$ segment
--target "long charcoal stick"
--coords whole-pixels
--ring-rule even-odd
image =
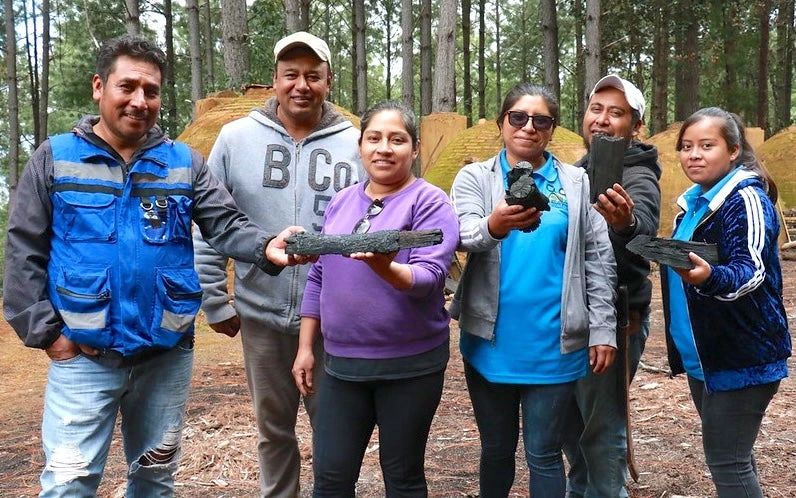
[[[688,257],[688,252],[693,252],[712,265],[719,264],[718,250],[716,244],[675,240],[675,239],[652,237],[648,235],[640,234],[630,241],[626,246],[628,250],[646,259],[676,268],[692,269],[695,267]]]
[[[599,196],[616,183],[621,184],[624,165],[624,156],[627,149],[627,143],[624,137],[611,137],[601,134],[594,134],[591,140],[589,150],[589,166],[588,173],[590,184],[590,195],[592,203],[596,202]]]
[[[408,248],[422,247],[440,244],[443,239],[443,232],[439,229],[410,231],[386,230],[361,234],[339,235],[314,234],[306,232],[296,233],[286,238],[286,253],[290,254],[305,255],[339,254],[345,255],[358,252],[389,253]]]

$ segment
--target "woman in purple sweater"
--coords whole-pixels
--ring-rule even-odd
[[[407,230],[442,229],[443,241],[440,245],[402,250],[391,254],[355,253],[348,256],[322,255],[310,270],[302,305],[299,347],[292,374],[303,396],[314,392],[312,373],[316,360],[312,346],[320,332],[325,344],[324,368],[328,375],[318,390],[319,411],[313,438],[314,497],[354,497],[364,452],[375,426],[379,426],[380,460],[387,496],[424,497],[428,495],[424,469],[425,448],[430,426],[441,397],[445,370],[449,356],[449,317],[443,295],[445,278],[458,242],[458,219],[445,192],[413,175],[411,168],[419,149],[416,121],[412,111],[400,103],[388,101],[376,105],[361,118],[360,154],[370,180],[341,190],[329,203],[324,214],[324,234],[362,233],[390,229]]]

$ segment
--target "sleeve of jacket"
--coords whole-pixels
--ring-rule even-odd
[[[609,235],[614,242],[620,242],[619,246],[624,246],[637,235],[641,234],[653,236],[657,235],[660,219],[661,193],[659,182],[653,171],[646,167],[640,166],[627,168],[623,177],[623,187],[630,196],[634,204],[633,214],[636,220],[636,225],[633,230],[619,233],[609,229]]]
[[[209,323],[217,323],[236,315],[227,287],[227,268],[228,257],[254,264],[270,275],[277,275],[281,269],[265,258],[264,248],[274,236],[265,232],[247,218],[238,208],[224,183],[226,163],[225,145],[220,138],[214,146],[210,156],[211,166],[207,164],[198,152],[193,151],[194,199],[194,220],[196,224],[193,230],[195,265],[203,290],[203,307]]]
[[[491,183],[484,168],[480,164],[476,163],[465,166],[457,174],[452,185],[450,197],[459,220],[459,232],[460,238],[458,249],[469,252],[478,252],[487,251],[497,246],[500,241],[491,235],[488,228],[488,220],[493,208],[487,205]]]
[[[719,242],[719,252],[726,264],[712,266],[710,277],[701,285],[696,287],[697,292],[704,295],[713,296],[721,300],[732,301],[755,290],[764,282],[766,272],[765,261],[771,258],[764,254],[777,244],[778,219],[775,209],[762,189],[751,186],[746,186],[730,196],[720,210],[722,235]]]
[[[52,152],[48,140],[36,150],[26,166],[17,185],[16,200],[8,220],[8,231],[6,244],[3,306],[5,318],[28,347],[47,349],[59,336],[64,323],[51,304],[48,294],[47,269],[50,258],[51,225],[53,212],[49,189],[52,184],[53,166]]]
[[[584,219],[585,223],[585,257],[586,287],[589,311],[589,346],[604,345],[617,346],[616,339],[616,290],[617,278],[615,257],[608,233],[608,227],[604,219],[591,205],[588,198],[589,188],[588,178],[584,172],[583,177],[584,184],[582,201],[586,211]]]

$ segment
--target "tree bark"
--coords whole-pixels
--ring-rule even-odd
[[[585,89],[584,56],[583,28],[585,21],[583,14],[583,9],[582,0],[572,0],[575,31],[575,52],[576,56],[575,69],[575,82],[576,90],[575,95],[588,97]],[[575,98],[575,104],[576,114],[575,127],[580,128],[585,111],[586,98]]]
[[[543,47],[544,69],[545,78],[544,82],[546,87],[553,91],[557,99],[561,102],[561,93],[559,73],[558,27],[556,9],[556,0],[540,0],[539,5],[541,21],[541,27],[543,35]]]
[[[48,137],[48,118],[49,114],[48,109],[50,58],[50,48],[51,44],[50,29],[50,0],[42,0],[41,13],[42,11],[42,47],[41,68],[39,108],[38,135],[42,141]]]
[[[738,85],[737,52],[736,22],[739,12],[739,8],[731,3],[723,3],[722,10],[722,23],[723,29],[722,33],[723,43],[723,55],[725,71],[725,79],[723,93],[724,100],[723,104],[726,109],[731,109],[736,102],[735,98],[739,90]]]
[[[759,10],[760,26],[759,56],[757,106],[757,126],[763,129],[765,137],[769,136],[770,128],[768,125],[768,85],[770,24],[769,17],[771,6],[771,0],[759,0],[758,6]]]
[[[421,92],[421,115],[429,115],[432,111],[432,74],[431,61],[432,57],[431,34],[431,0],[421,0],[421,19],[420,23],[421,43],[420,51],[421,61],[420,94]]]
[[[285,23],[288,34],[298,31],[306,31],[307,26],[305,26],[302,14],[303,6],[301,0],[282,0],[285,8]]]
[[[26,1],[22,3],[22,17],[24,21],[26,46],[26,53],[28,64],[28,74],[30,89],[34,136],[34,146],[36,147],[41,143],[42,139],[39,135],[39,121],[41,109],[39,98],[40,97],[38,55],[38,45],[36,41],[38,37],[35,7],[33,3],[32,19],[28,19],[27,5]],[[29,27],[32,27],[33,33],[31,37]]]
[[[773,133],[791,125],[791,114],[793,79],[794,24],[794,0],[779,0],[778,13],[776,24],[777,38],[776,46],[777,62],[777,69],[772,73],[775,107],[775,124],[773,128]]]
[[[698,10],[692,0],[677,0],[674,12],[689,12],[693,14],[686,16],[685,22],[678,22],[675,31],[675,104],[675,121],[683,121],[698,109],[698,79],[699,73],[697,64],[698,56],[698,35],[700,16],[695,14]]]
[[[415,108],[413,61],[414,40],[413,35],[413,4],[412,0],[402,0],[401,22],[402,34],[402,102],[411,109]]]
[[[471,0],[462,0],[462,29],[463,73],[463,105],[468,127],[472,125],[472,94],[471,71],[471,53],[470,46],[471,24]]]
[[[17,52],[17,44],[14,17],[13,0],[4,0],[5,20],[6,50],[5,56],[6,62],[6,81],[8,88],[8,124],[9,134],[8,139],[9,147],[7,155],[8,161],[9,212],[13,208],[16,198],[16,192],[19,176],[19,147],[20,135],[18,89],[16,58]]]
[[[440,7],[437,40],[437,48],[433,90],[432,112],[455,112],[455,82],[454,78],[455,64],[455,57],[457,9],[456,0],[440,0],[439,9]]]
[[[495,60],[496,88],[496,109],[500,109],[502,104],[503,97],[501,73],[502,68],[501,59],[501,40],[500,29],[501,25],[500,10],[500,0],[495,0],[495,45],[496,43]]]
[[[394,5],[393,0],[385,0],[383,5],[385,12],[385,32],[386,40],[385,49],[386,68],[385,66],[386,74],[385,82],[386,98],[388,100],[392,100],[392,60],[393,56],[391,43],[392,37],[392,13],[394,9]]]
[[[247,81],[249,76],[248,31],[246,13],[246,0],[221,0],[221,12],[224,47],[224,62],[227,75],[227,87],[239,91]]]
[[[205,69],[207,72],[207,86],[211,91],[215,90],[215,65],[214,54],[215,40],[213,34],[213,29],[212,14],[210,0],[205,0],[205,19],[204,28],[205,48],[204,52],[205,58]]]
[[[127,33],[131,35],[140,35],[141,31],[140,20],[139,0],[124,0],[126,13],[125,22]]]
[[[368,100],[367,75],[367,68],[365,11],[364,0],[353,0],[354,24],[354,45],[356,53],[356,64],[355,71],[357,87],[357,97],[354,110],[357,115],[361,115],[367,110]]]
[[[479,0],[479,19],[478,50],[478,87],[477,89],[479,102],[478,113],[478,118],[483,120],[486,116],[486,88],[485,71],[486,67],[485,56],[485,8],[486,10],[485,0]]]
[[[584,57],[584,92],[582,96],[582,102],[588,103],[588,95],[601,76],[601,37],[600,28],[601,4],[600,0],[586,0],[585,38]]]
[[[655,22],[653,43],[654,47],[654,55],[652,69],[652,98],[649,122],[650,134],[656,134],[665,130],[668,125],[668,73],[670,44],[669,39],[668,12],[668,0],[656,0],[655,11]]]
[[[177,133],[177,114],[175,76],[175,57],[172,6],[172,0],[163,0],[163,5],[165,21],[166,66],[163,78],[165,86],[166,108],[166,129],[169,136],[176,137]]]
[[[200,32],[199,9],[198,0],[186,0],[186,6],[188,21],[188,28],[189,50],[191,65],[191,91],[192,113],[192,121],[196,120],[196,102],[203,97],[202,80],[202,56],[200,42]]]

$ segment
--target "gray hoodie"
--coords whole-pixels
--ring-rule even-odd
[[[208,159],[209,167],[231,193],[240,209],[264,230],[276,233],[291,225],[299,225],[310,231],[320,231],[326,204],[336,192],[365,178],[358,152],[359,131],[329,103],[325,102],[321,121],[311,135],[296,143],[276,117],[277,99],[271,98],[262,109],[255,109],[247,116],[229,123],[222,128]],[[216,252],[204,241],[198,231],[194,229],[195,263],[204,294],[202,307],[210,323],[218,323],[238,314],[260,322],[269,329],[289,334],[298,334],[299,312],[309,265],[285,268],[277,277],[267,275],[253,264],[235,261],[235,299],[233,308],[227,284],[227,259]]]

